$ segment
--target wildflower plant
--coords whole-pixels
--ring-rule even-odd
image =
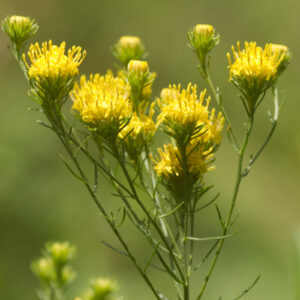
[[[56,241],[54,242],[47,242],[42,252],[42,256],[32,262],[31,267],[33,272],[39,281],[40,283],[40,288],[38,291],[38,297],[42,300],[64,300],[66,299],[65,295],[67,290],[74,280],[76,276],[72,263],[73,259],[76,254],[76,247],[68,242],[60,242]],[[117,289],[117,286],[115,282],[108,278],[100,277],[95,279],[91,280],[89,288],[84,292],[83,297],[76,297],[75,300],[121,300],[114,295]]]
[[[199,61],[198,69],[207,86],[198,91],[195,83],[184,86],[172,84],[162,90],[159,97],[152,97],[152,86],[156,77],[145,60],[145,47],[139,37],[123,36],[112,48],[113,55],[121,62],[122,67],[114,73],[110,70],[105,74],[82,75],[78,81],[79,67],[87,53],[75,45],[67,50],[65,42],[55,46],[51,41],[41,44],[33,44],[29,47],[28,55],[17,52],[25,49],[25,41],[36,31],[37,25],[31,20],[31,28],[26,28],[27,36],[16,30],[16,17],[7,17],[1,26],[11,38],[12,51],[30,84],[30,95],[39,104],[49,123],[40,123],[54,132],[65,148],[68,158],[61,157],[69,171],[85,186],[97,208],[119,241],[123,250],[106,243],[109,247],[129,258],[152,292],[155,299],[172,299],[154,284],[149,268],[154,268],[164,273],[174,284],[178,299],[204,299],[205,292],[226,239],[230,238],[235,234],[234,225],[237,215],[235,210],[239,188],[243,178],[247,175],[274,133],[280,111],[277,85],[279,77],[290,62],[291,54],[285,45],[270,44],[260,47],[254,42],[245,42],[244,50],[237,42],[237,49],[232,47],[232,55],[228,54],[229,81],[236,87],[245,109],[246,123],[245,133],[241,142],[237,137],[224,107],[220,89],[215,87],[209,72],[210,52],[219,44],[220,38],[213,26],[198,24],[188,32],[189,45],[195,53]],[[213,184],[206,182],[205,174],[215,168],[216,152],[222,143],[222,130],[226,126],[229,140],[237,156],[238,163],[235,184],[227,213],[221,212],[216,200],[228,203],[226,198],[218,199],[219,193],[205,203],[203,196],[212,192]],[[246,162],[245,154],[259,105],[269,90],[272,90],[274,101],[274,114],[270,117],[271,129],[264,142],[255,154]],[[55,267],[63,268],[74,252],[69,244],[54,244],[46,246],[47,257],[41,262],[35,263],[34,272],[46,282],[56,282]],[[213,236],[198,237],[195,221],[206,208],[214,203],[220,230]],[[150,255],[141,262],[128,243],[123,226],[130,222],[149,244]],[[111,185],[120,205],[118,211],[112,211],[108,203],[98,192],[98,176],[103,175]],[[101,297],[104,290],[109,294],[114,285],[102,279],[91,283],[90,289],[82,299],[115,299]],[[195,243],[211,242],[210,249],[200,261],[196,262]],[[78,121],[72,126],[61,109],[68,99],[73,102],[73,115]],[[155,151],[153,141],[158,130],[165,135],[165,143]],[[191,290],[191,278],[198,275],[197,271],[202,271],[205,275],[201,285],[197,284]],[[259,276],[248,289],[235,299],[241,299],[258,282]],[[209,267],[202,268],[203,263],[209,263]],[[86,167],[86,158],[91,167]]]

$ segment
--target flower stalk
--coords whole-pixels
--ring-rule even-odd
[[[231,232],[241,181],[248,173],[270,140],[275,130],[279,114],[279,104],[277,84],[278,78],[290,62],[291,54],[286,46],[267,44],[263,49],[253,42],[244,44],[246,49],[232,48],[233,60],[228,53],[229,67],[229,80],[238,90],[247,115],[247,128],[241,143],[236,136],[224,107],[220,90],[215,87],[209,72],[210,52],[221,40],[212,25],[197,24],[188,34],[189,44],[199,60],[199,70],[217,104],[217,110],[210,107],[210,98],[205,89],[198,93],[197,86],[189,83],[185,89],[178,85],[172,85],[162,90],[159,98],[152,99],[152,85],[157,73],[151,73],[148,62],[144,61],[145,48],[138,37],[122,36],[113,48],[113,54],[124,66],[114,74],[109,70],[105,75],[93,74],[88,77],[82,75],[77,83],[79,68],[87,53],[77,46],[66,49],[66,44],[54,45],[51,41],[29,46],[28,63],[24,53],[26,40],[32,36],[38,28],[34,20],[24,17],[7,17],[2,24],[3,30],[9,35],[12,45],[12,52],[29,82],[31,96],[41,108],[50,125],[39,122],[54,132],[64,147],[72,164],[61,157],[68,170],[84,185],[96,206],[123,247],[122,252],[105,242],[109,247],[129,258],[157,300],[168,299],[155,286],[148,272],[150,266],[162,271],[174,282],[178,300],[191,300],[191,275],[214,254],[208,271],[197,295],[197,300],[202,299],[221,253],[225,240],[235,235]],[[233,192],[226,218],[222,218],[220,208],[216,207],[223,233],[205,237],[197,237],[196,214],[217,201],[219,193],[205,204],[199,204],[201,199],[214,186],[205,184],[205,174],[214,169],[215,154],[221,144],[224,121],[228,128],[228,137],[237,154],[237,169]],[[264,142],[245,167],[245,155],[259,105],[270,88],[274,91],[274,114],[271,120],[271,129]],[[128,243],[122,229],[124,222],[131,222],[149,243],[151,254],[143,266]],[[44,266],[50,270],[53,263],[56,267],[55,280],[63,287],[64,274],[61,268],[66,262],[72,248],[61,244],[48,246],[53,262]],[[108,203],[98,197],[98,172],[110,183],[122,205],[116,213],[109,211]],[[103,294],[113,292],[115,286],[110,280],[93,280],[86,296],[75,300],[103,299],[107,300],[116,298],[102,298]],[[195,242],[214,241],[210,249],[198,264],[194,265]],[[73,112],[78,121],[73,128],[61,110],[70,96],[73,102]],[[158,129],[169,141],[153,152],[153,140]],[[94,170],[94,184],[90,179],[77,153],[82,153]],[[49,288],[49,300],[63,300],[64,296],[59,287],[55,290]],[[41,268],[36,270],[41,278],[41,272]],[[246,291],[250,291],[258,279]]]

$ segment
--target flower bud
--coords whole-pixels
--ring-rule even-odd
[[[35,34],[39,28],[34,19],[28,18],[30,17],[19,16],[13,15],[15,16],[7,16],[2,22],[2,28],[8,35],[12,41],[14,43],[18,46],[22,45],[24,42]]]
[[[122,36],[117,43],[113,46],[112,51],[114,56],[123,63],[124,66],[126,67],[129,61],[132,60],[137,60],[141,58],[145,52],[145,49],[139,37],[133,36]]]
[[[277,58],[280,62],[277,68],[277,76],[279,76],[286,68],[290,62],[291,58],[291,54],[288,48],[284,45],[276,44],[272,44],[271,46],[271,50],[273,54],[277,55]]]
[[[201,24],[197,24],[192,30],[188,32],[188,37],[190,44],[191,47],[199,56],[200,54],[205,55],[209,52],[219,43],[220,37],[220,36],[215,34],[215,30],[213,26],[211,25]]]
[[[32,263],[32,269],[36,276],[42,281],[46,283],[48,283],[55,280],[55,268],[52,259],[48,257],[44,257]]]
[[[67,242],[62,242],[64,243],[58,242],[51,242],[46,245],[46,250],[52,258],[55,265],[59,266],[63,266],[67,264],[74,256],[76,250],[74,246],[72,246]]]
[[[139,74],[143,76],[149,73],[149,66],[147,62],[145,61],[135,60],[131,60],[128,64],[128,68],[127,66],[128,72],[137,74],[137,75]]]
[[[131,89],[131,99],[133,103],[133,107],[135,112],[139,111],[138,110],[139,104],[144,100],[143,97],[143,92],[144,88],[151,84],[153,81],[155,77],[149,71],[149,66],[147,62],[145,61],[135,60],[131,60],[128,64],[127,70],[125,73],[126,78],[130,85]]]
[[[141,47],[142,44],[140,38],[135,36],[122,36],[119,41],[121,47],[124,48],[136,48]]]
[[[116,285],[112,280],[105,278],[100,278],[93,280],[91,283],[91,288],[93,293],[93,297],[92,299],[98,300],[107,299],[105,298],[116,290]]]

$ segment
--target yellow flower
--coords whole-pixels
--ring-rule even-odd
[[[159,148],[158,152],[160,156],[160,161],[154,161],[156,165],[155,165],[154,169],[156,170],[158,176],[162,177],[169,182],[176,180],[177,184],[183,181],[184,176],[190,179],[191,183],[195,183],[197,180],[202,178],[202,175],[208,171],[215,169],[213,166],[209,166],[212,161],[213,155],[213,146],[206,150],[201,145],[196,142],[192,142],[188,147],[186,151],[187,169],[188,174],[184,174],[184,172],[182,160],[182,156],[178,148],[170,144],[164,145],[164,149]]]
[[[271,44],[266,44],[264,49],[260,47],[254,42],[245,42],[245,49],[241,50],[239,41],[237,44],[237,52],[233,45],[232,48],[234,60],[232,63],[230,54],[227,53],[229,63],[230,79],[238,88],[242,92],[243,96],[248,103],[249,113],[254,112],[255,104],[259,96],[269,88],[277,77],[278,68],[284,58],[285,54],[281,52],[278,48],[274,51],[274,46]]]
[[[154,108],[156,104],[157,103],[153,102],[150,107],[149,112],[147,115],[145,112],[146,108],[144,104],[140,105],[140,112],[138,115],[135,111],[133,114],[128,125],[119,133],[119,137],[122,138],[129,136],[134,139],[136,139],[141,135],[148,139],[151,139],[155,133],[155,132],[157,128],[153,120],[153,117],[155,112]]]
[[[76,83],[71,94],[74,103],[72,108],[79,112],[82,120],[84,122],[90,123],[90,125],[102,126],[113,125],[117,126],[116,130],[119,130],[122,123],[130,118],[132,114],[132,106],[129,100],[130,92],[130,86],[122,79],[118,77],[113,77],[112,73],[108,72],[105,76],[100,76],[100,74],[91,75],[88,81],[84,75],[80,78],[80,84]]]
[[[49,79],[54,82],[58,80],[64,81],[72,78],[78,74],[78,67],[82,62],[87,52],[82,51],[81,47],[74,46],[68,50],[65,55],[66,46],[66,42],[61,42],[60,46],[54,45],[51,41],[42,43],[42,48],[37,42],[35,45],[31,45],[28,52],[28,56],[31,63],[30,67],[27,63],[25,59],[25,55],[23,55],[24,60],[28,69],[28,76],[38,81],[42,79]]]
[[[148,106],[145,102],[140,105],[139,109],[139,113],[133,112],[132,116],[129,123],[122,130],[119,134],[119,138],[124,140],[125,144],[126,150],[131,160],[137,162],[139,155],[152,140],[155,133],[157,129],[157,127],[153,119],[155,111],[155,107],[156,103],[154,101],[151,105],[147,114],[146,111]]]
[[[215,144],[219,144],[221,140],[221,132],[223,128],[224,119],[221,113],[219,113],[217,119],[215,116],[215,112],[214,108],[211,113],[208,108],[211,99],[209,96],[205,101],[206,90],[202,91],[198,98],[197,90],[197,86],[190,83],[187,88],[181,90],[181,86],[174,85],[162,90],[161,95],[161,100],[160,104],[161,112],[157,119],[159,123],[163,123],[167,130],[177,141],[188,137],[191,139],[200,136],[203,141]]]

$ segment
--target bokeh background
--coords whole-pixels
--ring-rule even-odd
[[[271,42],[287,44],[293,53],[293,61],[280,80],[280,89],[284,89],[286,104],[281,114],[277,131],[266,150],[242,185],[237,206],[242,212],[237,224],[239,231],[236,237],[227,241],[212,280],[208,287],[205,299],[233,299],[261,273],[262,277],[254,290],[244,298],[250,300],[285,300],[296,299],[296,265],[294,237],[300,225],[300,196],[299,172],[300,164],[299,75],[300,65],[299,56],[300,2],[293,0],[210,1],[182,0],[153,0],[149,1],[129,0],[49,0],[45,1],[23,0],[0,0],[0,20],[8,14],[28,15],[35,18],[41,27],[34,39],[40,41],[51,39],[58,43],[65,39],[68,45],[76,44],[84,47],[88,54],[81,68],[81,73],[105,72],[107,68],[112,68],[114,61],[109,49],[122,34],[139,35],[148,49],[150,66],[159,74],[154,87],[154,94],[158,95],[161,88],[171,83],[197,82],[202,89],[204,84],[196,70],[197,60],[187,45],[186,32],[197,23],[213,24],[221,36],[221,44],[213,51],[211,64],[212,76],[223,91],[224,103],[236,128],[243,129],[244,112],[235,90],[228,83],[226,53],[236,41],[254,40],[261,44]],[[126,257],[121,256],[102,245],[102,240],[118,245],[112,234],[82,186],[68,172],[57,155],[64,152],[55,136],[34,121],[42,117],[27,108],[36,106],[26,93],[28,86],[7,48],[8,38],[0,31],[0,139],[0,295],[3,300],[35,300],[37,283],[29,268],[30,261],[38,256],[41,247],[47,240],[68,240],[77,245],[79,254],[75,264],[79,274],[70,295],[70,299],[87,285],[88,278],[100,275],[109,276],[117,280],[125,299],[153,299],[148,289]],[[222,209],[227,209],[234,181],[236,158],[225,137],[224,142],[217,155],[217,170],[205,177],[208,183],[214,182],[221,195],[219,202]],[[255,152],[264,139],[270,126],[266,111],[272,107],[272,98],[268,96],[258,112],[250,148]],[[218,230],[215,211],[211,208],[199,215],[199,235],[215,234]],[[140,258],[147,250],[147,244],[128,227],[126,235]],[[116,200],[110,195],[111,190],[104,186],[102,192],[103,200],[116,206]],[[158,271],[151,271],[164,290],[172,289]],[[200,254],[203,248],[197,247]]]

